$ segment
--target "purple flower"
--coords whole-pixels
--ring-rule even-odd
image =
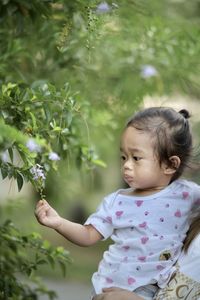
[[[96,9],[96,13],[103,14],[104,13],[108,13],[111,9],[109,5],[108,6],[107,2],[101,2],[97,7]]]
[[[141,77],[144,78],[148,78],[153,77],[158,75],[158,73],[155,67],[151,65],[143,65],[141,69]]]
[[[48,154],[50,155],[48,156],[50,160],[55,161],[61,160],[60,159],[59,155],[55,152],[52,152]]]
[[[46,178],[45,173],[44,175],[43,167],[41,165],[37,164],[31,168],[30,171],[33,176],[33,179],[36,180],[43,180],[43,182]]]
[[[26,144],[26,146],[29,150],[31,152],[40,152],[41,151],[41,147],[32,139],[29,139]]]

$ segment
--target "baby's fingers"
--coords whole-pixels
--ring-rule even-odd
[[[36,207],[35,211],[38,211],[40,209],[47,208],[51,207],[50,206],[46,200],[39,200],[37,204],[36,203]]]
[[[50,206],[48,204],[46,201],[44,202],[40,200],[36,206],[35,213],[36,217],[41,213],[39,212],[44,212],[48,210]]]
[[[49,203],[47,201],[43,199],[44,200],[39,200],[36,205],[36,207],[40,207],[45,205]]]
[[[35,211],[35,213],[36,219],[40,222],[38,223],[45,224],[43,223],[47,216],[47,213],[49,208],[44,206],[43,206],[39,208]]]

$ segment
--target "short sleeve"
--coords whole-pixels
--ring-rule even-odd
[[[112,214],[112,204],[114,196],[114,194],[111,194],[109,195],[103,199],[102,203],[99,205],[96,211],[96,212],[89,216],[85,223],[85,225],[92,225],[97,231],[101,233],[105,240],[106,239],[112,235],[113,231],[113,224],[112,219],[113,221]]]

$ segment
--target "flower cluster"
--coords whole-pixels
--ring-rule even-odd
[[[31,168],[30,171],[33,176],[33,179],[36,180],[40,180],[45,181],[46,177],[44,173],[43,167],[41,165],[37,164]]]
[[[37,163],[37,164],[33,166],[30,168],[31,180],[34,185],[36,189],[40,194],[41,199],[43,199],[45,198],[45,194],[44,196],[43,192],[45,186],[46,174],[45,174],[43,166]],[[42,154],[42,147],[32,138],[27,141],[26,146],[30,152],[33,152]],[[45,156],[48,155],[48,159],[53,162],[56,162],[60,160],[60,156],[55,152],[51,151],[50,153],[48,150],[48,153],[45,153]],[[3,157],[1,158],[5,160],[6,158],[5,153]],[[46,165],[47,165],[49,169],[50,167],[47,161]]]
[[[29,139],[26,144],[26,146],[29,150],[31,152],[39,152],[37,153],[41,152],[41,146],[36,143],[35,140],[31,139]],[[50,152],[48,156],[49,160],[53,161],[57,161],[61,159],[60,158],[59,155],[55,152],[51,151],[53,152]],[[35,171],[34,169],[33,172]]]
[[[45,180],[46,178],[43,167],[41,165],[37,164],[30,169],[30,173],[32,174],[33,179],[35,182],[35,184],[34,184],[36,188],[40,194],[41,199],[44,199],[45,197],[44,193],[43,192],[45,184]]]

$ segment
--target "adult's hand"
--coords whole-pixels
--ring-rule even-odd
[[[103,289],[103,293],[101,294],[96,295],[93,299],[94,300],[145,300],[139,296],[138,296],[133,292],[123,289],[115,287],[110,287],[112,288],[107,288]]]

